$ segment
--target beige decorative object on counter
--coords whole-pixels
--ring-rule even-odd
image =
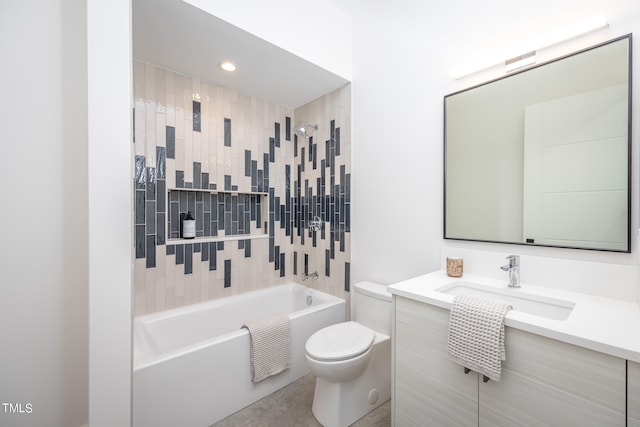
[[[461,277],[463,273],[463,259],[455,257],[447,257],[446,262],[446,267],[447,275],[451,277]]]

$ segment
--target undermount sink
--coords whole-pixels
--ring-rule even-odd
[[[518,288],[498,288],[494,286],[489,286],[477,283],[464,281],[456,281],[435,289],[439,292],[451,295],[467,295],[503,301],[510,304],[514,310],[556,320],[567,320],[573,309],[576,303],[566,300],[558,299],[535,294],[528,293]]]

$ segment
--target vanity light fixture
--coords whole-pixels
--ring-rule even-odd
[[[229,61],[224,61],[219,64],[219,68],[223,70],[224,71],[231,72],[235,71],[237,67],[236,66],[235,64]]]
[[[536,51],[533,51],[510,59],[505,62],[505,68],[504,66],[505,73],[509,73],[518,69],[525,67],[529,65],[535,64],[536,60]]]
[[[547,35],[531,41],[526,45],[512,50],[513,54],[502,55],[487,59],[487,60],[477,64],[452,70],[449,75],[456,80],[501,64],[505,64],[505,72],[509,72],[527,65],[535,64],[535,55],[537,51],[552,46],[588,33],[603,28],[608,27],[608,23],[604,14],[600,14],[555,31],[549,32]],[[505,61],[504,57],[511,58]],[[523,55],[522,52],[528,52]]]

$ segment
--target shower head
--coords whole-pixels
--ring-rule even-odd
[[[318,129],[318,125],[306,124],[298,126],[297,125],[294,129],[295,134],[299,136],[300,137],[307,139],[311,136],[314,131]]]

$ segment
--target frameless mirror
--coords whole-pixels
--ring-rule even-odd
[[[550,62],[477,86],[445,96],[444,238],[625,252],[630,252],[631,35],[627,35]]]

